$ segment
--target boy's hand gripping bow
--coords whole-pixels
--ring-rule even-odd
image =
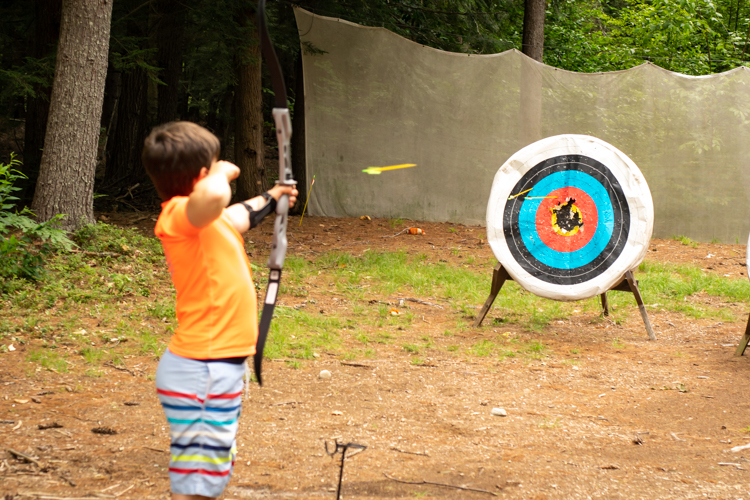
[[[277,135],[279,155],[279,184],[291,186],[297,185],[292,176],[290,142],[292,130],[285,85],[281,69],[268,33],[265,16],[265,0],[259,0],[257,11],[259,33],[263,58],[269,66],[273,90],[275,94],[275,105],[272,111]],[[269,281],[262,312],[258,333],[254,358],[254,371],[259,384],[262,385],[261,368],[264,348],[276,303],[287,245],[287,217],[289,205],[289,197],[284,193],[277,202],[272,247],[269,259]]]

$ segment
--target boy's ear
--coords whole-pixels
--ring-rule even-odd
[[[206,167],[202,167],[199,173],[198,177],[196,177],[193,181],[193,189],[197,183],[208,175],[209,170]]]

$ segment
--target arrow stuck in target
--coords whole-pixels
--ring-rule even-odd
[[[516,194],[509,197],[508,200],[511,200],[524,194],[529,192],[534,189],[532,188],[529,189],[524,191]],[[526,197],[523,199],[546,199],[557,198],[557,196],[548,196],[544,197]]]

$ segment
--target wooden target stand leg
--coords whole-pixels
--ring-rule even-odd
[[[611,288],[610,291],[624,291],[633,293],[637,303],[647,331],[650,340],[656,340],[638,285],[638,281],[634,277],[632,271],[627,271],[620,282]],[[478,314],[473,326],[479,328],[505,281],[513,279],[499,261],[493,269],[493,274],[490,294]],[[609,315],[609,310],[606,292],[600,295],[605,317]],[[750,319],[748,325],[748,329],[743,339],[745,347],[750,337]],[[742,342],[740,345],[744,351]]]
[[[750,318],[749,318],[745,333],[740,342],[735,353],[735,356],[739,357],[743,355],[745,351],[750,340]]]

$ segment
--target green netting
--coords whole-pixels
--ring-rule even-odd
[[[496,171],[514,152],[539,139],[560,134],[587,134],[603,139],[627,154],[641,169],[650,185],[655,207],[654,237],[687,236],[696,240],[746,241],[750,230],[750,164],[750,75],[745,67],[718,75],[694,77],[673,73],[648,63],[626,71],[594,74],[573,73],[543,65],[514,50],[494,55],[473,55],[449,53],[416,44],[381,28],[364,27],[296,9],[296,15],[302,41],[305,88],[307,179],[316,174],[316,187],[307,208],[311,214],[326,216],[369,216],[484,224],[491,185]],[[417,167],[371,176],[360,172],[365,167],[417,162]]]

